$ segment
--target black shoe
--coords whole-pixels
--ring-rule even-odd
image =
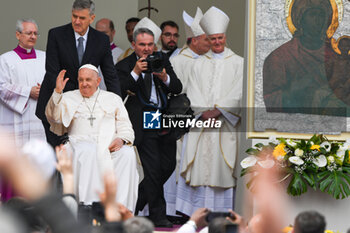
[[[155,221],[154,222],[155,227],[166,228],[172,228],[173,226],[173,224],[167,219],[161,219],[163,220]]]

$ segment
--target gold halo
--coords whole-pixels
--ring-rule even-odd
[[[343,9],[343,5],[342,0],[329,0],[331,4],[333,12],[332,17],[332,21],[330,25],[327,30],[327,37],[330,38],[333,36],[341,21],[342,21]],[[285,5],[285,12],[286,20],[289,31],[293,34],[295,33],[296,29],[292,21],[291,14],[292,8],[295,1],[296,0],[286,0]]]

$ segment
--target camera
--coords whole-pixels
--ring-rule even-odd
[[[161,73],[164,67],[164,56],[162,52],[154,52],[154,53],[147,56],[145,60],[147,63],[147,70],[143,72],[146,73],[153,73],[153,72],[157,73]]]
[[[210,222],[214,219],[220,217],[229,217],[234,220],[235,218],[235,216],[230,214],[229,212],[209,212],[206,217],[206,221],[209,223]]]

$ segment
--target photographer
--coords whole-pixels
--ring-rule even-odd
[[[176,141],[167,139],[159,135],[159,129],[143,129],[143,120],[144,112],[151,112],[154,119],[159,119],[160,112],[167,104],[167,95],[170,93],[176,94],[180,93],[182,89],[182,85],[174,72],[168,59],[164,55],[162,63],[156,60],[156,63],[161,63],[163,66],[160,71],[154,72],[150,69],[152,65],[152,60],[150,55],[154,52],[155,45],[161,33],[160,28],[147,18],[144,18],[135,26],[133,46],[136,51],[128,57],[117,63],[116,68],[121,81],[122,91],[122,97],[125,98],[127,94],[129,95],[125,105],[128,111],[135,133],[135,139],[134,144],[137,148],[139,153],[145,176],[139,187],[139,191],[135,214],[142,210],[147,203],[149,204],[149,215],[151,219],[156,227],[172,227],[172,223],[166,219],[166,205],[164,197],[163,185],[171,175],[176,165]]]

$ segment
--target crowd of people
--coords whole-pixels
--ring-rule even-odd
[[[113,42],[116,30],[111,19],[102,18],[93,25],[95,18],[95,4],[90,0],[75,0],[72,7],[71,23],[49,30],[46,51],[34,49],[38,35],[38,26],[33,19],[19,19],[15,28],[18,47],[0,56],[0,186],[2,206],[0,210],[0,232],[152,232],[155,227],[174,227],[166,215],[192,216],[177,232],[229,232],[280,232],[281,226],[271,219],[277,216],[276,209],[262,205],[262,211],[247,222],[233,210],[236,181],[234,174],[238,148],[237,128],[240,122],[240,112],[243,87],[243,59],[226,46],[226,32],[230,18],[221,10],[213,6],[204,13],[198,7],[194,18],[184,11],[183,18],[186,35],[186,43],[182,48],[178,47],[179,27],[175,21],[167,20],[159,26],[147,17],[141,19],[133,17],[126,21],[125,28],[131,46],[124,51]],[[163,133],[159,126],[148,130],[145,126],[146,115],[151,114],[151,122],[161,124],[160,115],[166,112],[170,97],[185,93],[190,101],[195,120],[220,122],[220,128],[192,128],[180,138],[175,138]],[[294,232],[322,232],[301,230],[310,226],[309,221],[318,223],[317,227],[324,229],[325,223],[323,216],[313,212],[306,212],[296,218]],[[161,69],[154,68],[148,58],[157,52],[161,58]],[[207,219],[212,211],[228,211],[229,215],[225,218]],[[263,203],[272,201],[271,196],[264,192],[256,197]],[[148,218],[133,217],[137,215],[148,215]]]

